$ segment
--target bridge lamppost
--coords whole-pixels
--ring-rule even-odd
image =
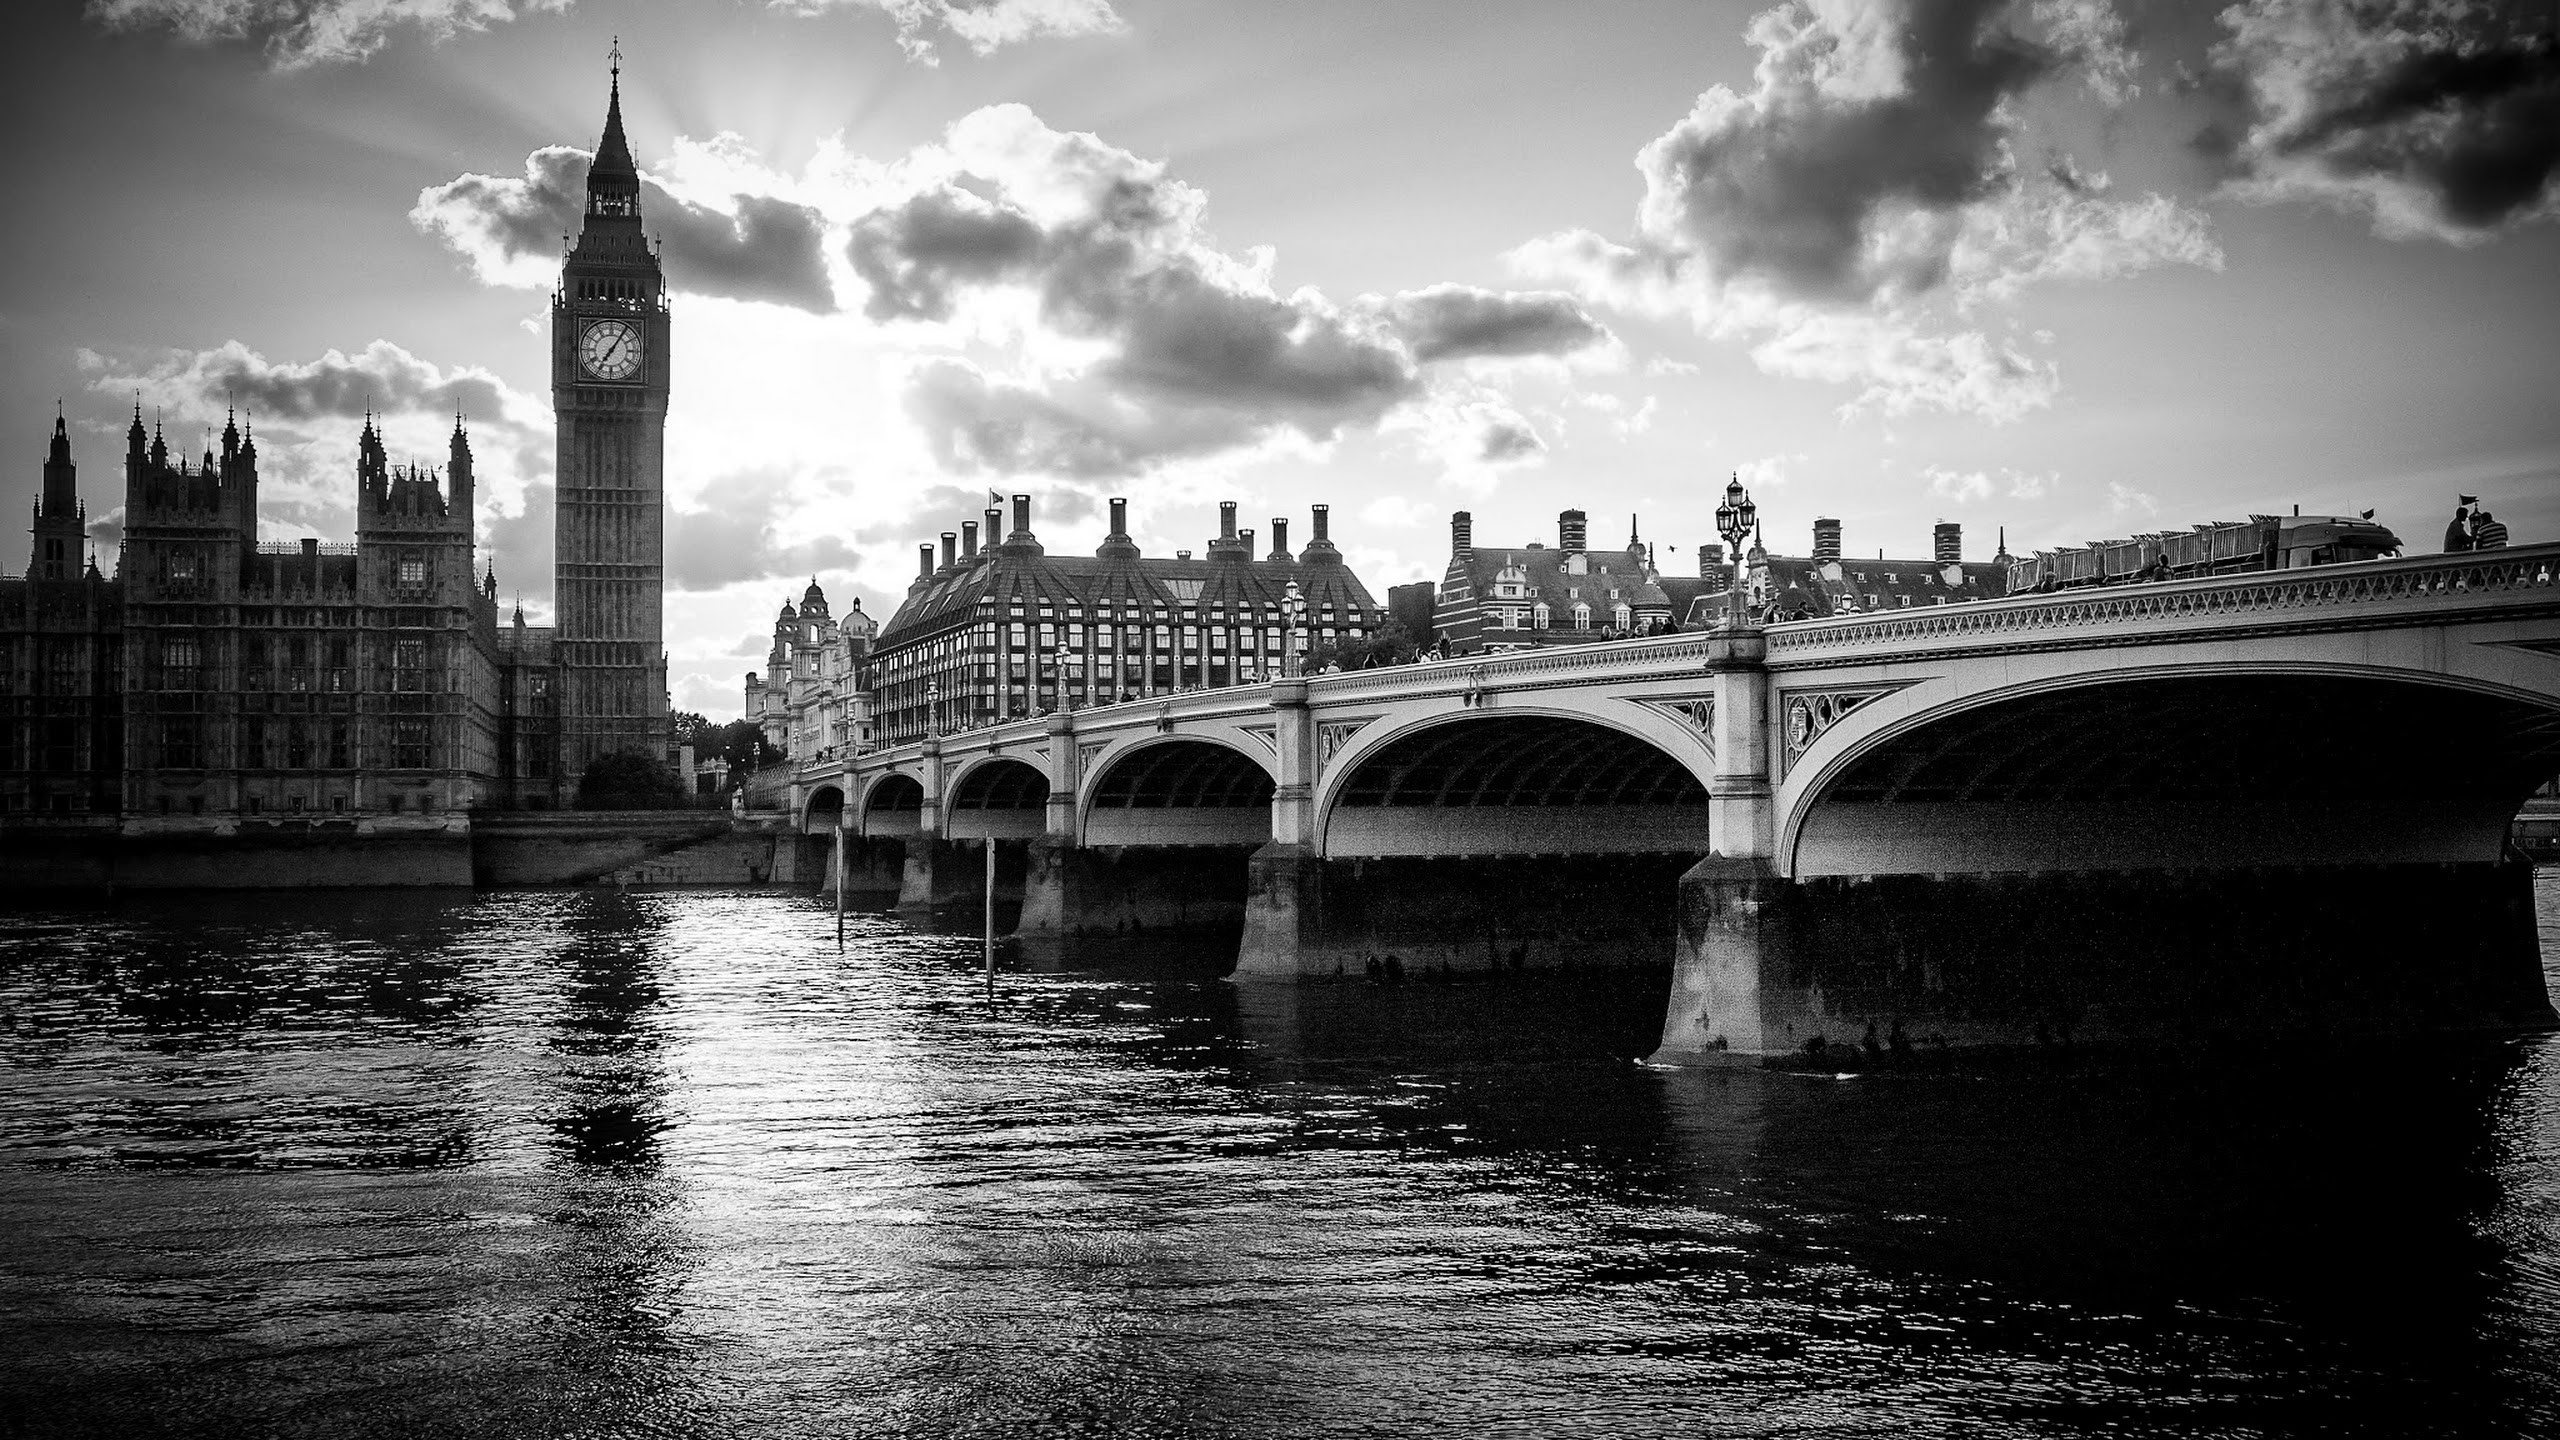
[[[928,706],[928,734],[938,737],[940,733],[940,716],[939,712],[940,688],[938,681],[928,681],[925,692]]]
[[[1061,640],[1056,652],[1058,711],[1071,712],[1074,707],[1074,699],[1069,680],[1069,668],[1073,656],[1069,645]]]
[[[1281,607],[1285,623],[1282,671],[1283,676],[1294,676],[1303,672],[1298,652],[1299,630],[1309,607],[1297,582],[1292,579],[1286,586]]]
[[[1757,507],[1740,483],[1736,471],[1726,490],[1724,500],[1715,513],[1718,530],[1733,551],[1734,575],[1729,589],[1727,625],[1739,629],[1744,623],[1744,557],[1741,547],[1744,540],[1753,533],[1757,523]]]

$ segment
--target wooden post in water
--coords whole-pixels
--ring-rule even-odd
[[[840,817],[838,825],[834,828],[834,841],[830,865],[831,880],[834,886],[836,942],[840,950],[844,942],[846,867],[845,840],[845,828]]]
[[[990,834],[985,840],[984,886],[982,920],[983,937],[982,941],[985,981],[988,992],[992,998],[995,980],[995,935],[994,931],[996,866],[996,838]]]

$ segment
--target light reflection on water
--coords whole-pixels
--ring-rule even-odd
[[[1005,976],[988,1004],[971,941],[859,916],[844,950],[809,898],[764,892],[528,893],[166,899],[0,922],[0,1412],[34,1434],[1197,1434],[2554,1433],[2560,1420],[2560,1040],[2309,1056],[2231,1056],[2210,1072],[1822,1077],[1652,1072],[1631,1064],[1659,1030],[1663,978],[1236,989],[1197,960]],[[2560,875],[2539,888],[2547,951],[2560,957]]]

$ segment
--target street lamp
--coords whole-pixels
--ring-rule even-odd
[[[925,692],[928,705],[929,717],[928,729],[930,735],[938,737],[940,732],[939,700],[941,691],[938,681],[928,681]]]
[[[1069,645],[1062,640],[1056,649],[1058,711],[1071,712],[1074,706],[1074,696],[1069,684],[1069,667],[1073,657]]]
[[[1281,606],[1284,620],[1283,676],[1291,676],[1303,673],[1298,653],[1298,639],[1299,631],[1308,607],[1298,583],[1292,579],[1286,586]]]
[[[1737,629],[1743,624],[1744,574],[1743,540],[1755,531],[1758,516],[1755,504],[1739,481],[1737,471],[1728,485],[1723,502],[1715,512],[1718,533],[1725,539],[1733,554],[1734,575],[1729,591],[1728,624]]]

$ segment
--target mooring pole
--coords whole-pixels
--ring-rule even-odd
[[[835,890],[835,925],[837,946],[841,949],[844,943],[846,864],[845,847],[845,830],[840,821],[834,832],[834,843],[830,865],[831,877]]]
[[[986,989],[992,999],[995,981],[995,934],[994,930],[996,865],[996,838],[990,834],[985,840],[984,888],[982,921],[983,929],[982,949]]]

